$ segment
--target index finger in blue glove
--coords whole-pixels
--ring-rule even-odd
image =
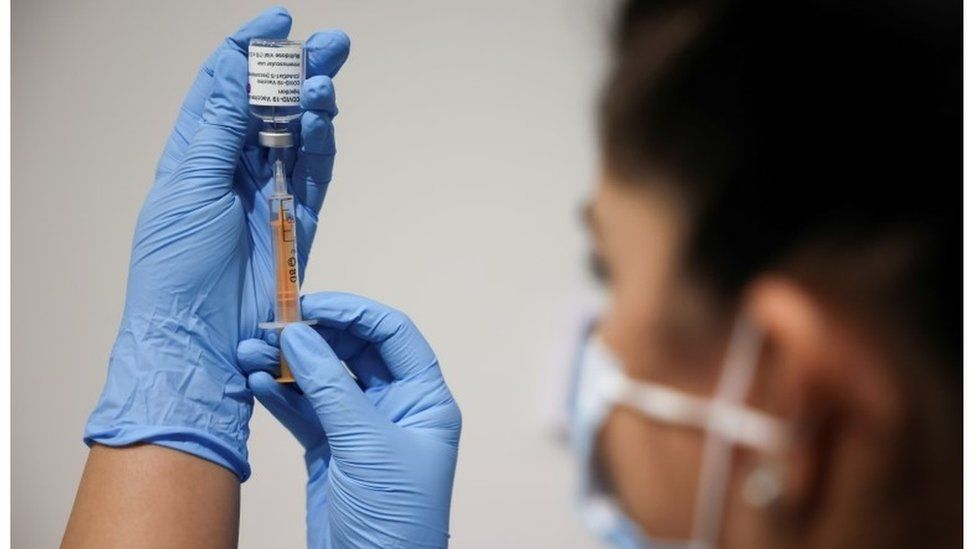
[[[213,90],[206,103],[203,115],[203,121],[192,138],[171,182],[175,185],[189,185],[199,189],[206,187],[220,194],[227,192],[231,187],[249,122],[247,98],[247,60],[240,52],[223,51],[216,62]]]
[[[302,144],[298,153],[293,175],[294,192],[300,202],[317,214],[321,208],[332,174],[336,151],[332,119],[337,113],[334,89],[331,79],[326,76],[315,76],[305,81],[302,90],[302,107],[306,109],[301,118],[301,134]]]
[[[290,32],[292,20],[287,10],[280,7],[271,7],[239,28],[235,33],[223,40],[220,46],[205,60],[184,100],[176,123],[168,140],[158,167],[157,174],[164,175],[170,173],[181,159],[186,147],[201,122],[206,102],[212,92],[214,80],[214,74],[218,60],[224,51],[236,51],[246,56],[249,41],[254,38],[286,38]]]
[[[350,49],[350,39],[341,29],[317,32],[306,43],[306,52],[308,67],[308,79],[302,84],[301,105],[306,110],[301,119],[301,148],[298,154],[293,175],[293,182],[295,193],[300,202],[317,214],[321,208],[332,174],[336,150],[332,120],[337,114],[334,89],[331,79],[339,70],[348,57]]]
[[[302,300],[302,308],[305,319],[315,319],[324,326],[344,329],[353,336],[371,342],[394,378],[400,380],[413,376],[439,375],[438,363],[434,352],[411,320],[401,312],[369,299],[351,294],[334,292],[323,292],[304,296]]]

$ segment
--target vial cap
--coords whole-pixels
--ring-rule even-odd
[[[287,131],[259,131],[259,144],[265,147],[272,148],[288,148],[293,146],[293,137],[291,132]]]

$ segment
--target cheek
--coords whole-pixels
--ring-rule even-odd
[[[658,537],[687,538],[691,533],[703,440],[700,432],[657,424],[626,408],[617,408],[610,415],[598,442],[601,462],[608,481],[623,509],[648,535]]]
[[[653,361],[651,357],[656,354],[651,337],[653,330],[655,314],[648,305],[644,305],[647,300],[640,300],[619,291],[613,291],[613,298],[605,311],[599,327],[601,337],[614,351],[623,364],[625,370],[630,376],[645,371]]]
[[[619,359],[626,375],[636,380],[655,382],[695,395],[706,396],[714,393],[722,359],[722,350],[704,336],[696,337],[687,330],[668,329],[675,319],[667,313],[668,307],[656,305],[654,299],[640,299],[631,294],[614,291],[610,306],[605,310],[599,326],[599,334]]]

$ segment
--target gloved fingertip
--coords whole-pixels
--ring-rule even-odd
[[[255,395],[268,394],[272,391],[274,386],[278,384],[271,374],[265,371],[258,371],[248,375],[248,384],[252,391]]]
[[[291,21],[290,11],[284,6],[279,5],[277,6],[271,6],[262,11],[262,13],[257,17],[264,18],[279,18],[283,17],[290,25]]]
[[[329,29],[314,33],[306,42],[306,50],[308,61],[309,75],[326,75],[332,77],[337,73],[349,56],[351,45],[351,40],[345,32],[339,29]]]
[[[288,36],[292,25],[292,18],[288,10],[281,6],[274,6],[266,9],[257,16],[240,27],[231,38],[242,51],[247,51],[248,43],[252,38],[284,38]]]
[[[279,366],[280,357],[278,349],[270,345],[259,339],[248,339],[240,342],[237,348],[237,356],[238,364],[242,371],[246,373],[261,371],[274,373]]]
[[[346,32],[337,28],[320,30],[314,33],[307,39],[306,44],[307,49],[323,50],[327,49],[336,54],[348,53],[351,46],[351,42],[350,38]]]

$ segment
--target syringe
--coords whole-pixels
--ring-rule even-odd
[[[296,222],[294,198],[288,191],[283,162],[279,155],[274,164],[274,181],[273,192],[269,200],[271,237],[272,241],[275,277],[275,322],[260,323],[260,328],[281,330],[289,323],[302,322],[308,324],[315,324],[314,320],[308,321],[302,320],[299,290],[299,267],[296,240]],[[294,378],[283,354],[281,353],[279,382],[295,382]]]
[[[273,192],[269,200],[271,233],[275,278],[275,322],[260,323],[258,327],[280,331],[289,323],[302,322],[313,325],[315,321],[302,321],[299,295],[299,265],[296,243],[297,236],[294,197],[289,195],[283,159],[284,151],[294,145],[292,134],[287,125],[301,116],[300,91],[304,78],[305,54],[302,42],[271,39],[251,39],[249,46],[249,69],[248,90],[251,113],[263,121],[264,127],[258,135],[260,145],[268,148],[274,163],[274,175]],[[280,382],[295,382],[283,354],[280,359],[281,375],[276,379]]]

